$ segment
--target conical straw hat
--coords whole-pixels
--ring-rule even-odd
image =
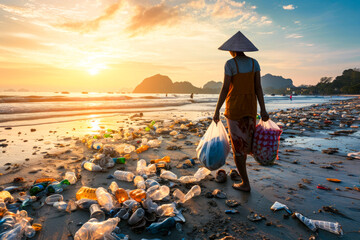
[[[258,50],[249,39],[244,36],[239,30],[238,32],[229,39],[222,45],[218,48],[219,50],[232,51],[245,52],[258,51]]]

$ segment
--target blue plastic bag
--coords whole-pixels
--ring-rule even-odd
[[[210,125],[205,134],[201,140],[196,150],[197,152],[197,156],[200,161],[204,166],[210,170],[215,170],[223,166],[230,151],[230,146],[227,133],[225,127],[220,120],[217,124],[213,121]]]

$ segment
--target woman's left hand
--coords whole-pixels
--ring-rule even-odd
[[[261,111],[261,115],[260,113],[261,117],[261,120],[265,122],[269,120],[269,116],[267,112],[265,111]]]
[[[215,112],[213,117],[213,121],[216,123],[218,123],[220,119],[218,118],[220,118],[219,115],[220,115],[219,112]]]

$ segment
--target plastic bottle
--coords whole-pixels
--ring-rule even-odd
[[[76,199],[78,200],[86,198],[85,199],[97,200],[96,192],[96,188],[91,188],[84,186],[82,186],[78,191],[76,194]]]
[[[152,187],[156,185],[160,186],[160,185],[156,180],[152,179],[147,179],[145,182],[147,188],[148,188]]]
[[[208,175],[212,172],[211,171],[204,167],[201,167],[201,169],[200,167],[194,175],[194,177],[198,179],[198,181],[202,180],[203,179]]]
[[[196,182],[199,180],[193,176],[183,176],[179,178],[179,181],[184,184],[187,183],[191,183]]]
[[[16,224],[16,220],[14,216],[10,215],[5,215],[1,220],[2,224],[1,225],[1,230],[4,231],[8,230],[9,229],[13,229],[15,224]]]
[[[102,239],[109,234],[114,231],[117,225],[120,220],[119,218],[110,218],[105,221],[99,222],[96,218],[92,218],[81,227],[76,233],[74,237],[74,240],[85,240],[98,239]]]
[[[149,149],[149,146],[147,145],[144,145],[140,146],[137,150],[136,148],[136,153],[138,153],[138,154],[143,152]]]
[[[90,211],[90,218],[95,218],[100,221],[106,220],[105,219],[105,213],[100,209],[100,205],[98,204],[92,204],[89,209]]]
[[[108,188],[111,193],[115,195],[116,190],[120,188],[119,187],[118,184],[114,181],[110,184],[109,188]]]
[[[37,184],[47,182],[51,182],[49,183],[57,181],[56,179],[52,178],[41,178],[36,180],[35,179],[34,185]]]
[[[148,141],[147,145],[148,144],[151,148],[159,148],[161,144],[161,141],[157,139],[152,140]]]
[[[40,192],[46,189],[46,188],[49,184],[51,182],[43,182],[32,186],[29,191],[31,196],[35,195]]]
[[[28,223],[25,227],[24,231],[24,235],[28,238],[31,238],[35,236],[36,232],[34,228]]]
[[[143,159],[141,159],[137,161],[137,166],[136,171],[138,175],[142,175],[147,174],[146,171],[147,165],[145,160]]]
[[[0,200],[0,220],[2,218],[7,211],[6,203]]]
[[[64,178],[65,179],[67,179],[68,180],[70,184],[75,184],[77,180],[76,174],[73,172],[66,172]]]
[[[201,191],[201,189],[199,185],[195,185],[190,189],[186,195],[181,191],[182,190],[177,189],[173,192],[173,196],[179,200],[175,201],[177,202],[183,203],[191,199],[192,197],[200,195]]]
[[[96,141],[92,142],[91,147],[93,149],[97,150],[101,150],[103,148],[103,144],[99,142],[94,142]]]
[[[12,202],[14,199],[10,193],[11,192],[5,191],[1,191],[0,194],[0,201],[7,202]]]
[[[131,198],[138,202],[140,202],[144,199],[146,199],[146,194],[145,190],[141,189],[137,189],[130,191],[130,193],[129,194]]]
[[[112,158],[114,162],[114,163],[121,164],[125,164],[126,162],[126,158],[124,157],[119,157],[117,158]]]
[[[155,159],[150,161],[150,163],[154,164],[155,163],[160,163],[158,162],[163,161],[169,163],[171,162],[171,160],[169,156],[164,156],[163,158],[159,159]]]
[[[133,181],[134,176],[135,175],[131,172],[116,170],[114,173],[115,178],[122,181],[126,181],[130,182]]]
[[[49,205],[53,205],[56,202],[63,201],[63,196],[60,194],[54,194],[49,196],[45,199],[45,203]]]
[[[128,200],[129,199],[129,195],[128,195],[127,191],[122,188],[118,188],[115,192],[115,196],[118,202],[121,203],[122,203]]]
[[[95,163],[87,161],[85,161],[82,163],[82,167],[87,170],[90,171],[101,171],[103,170],[100,166],[95,164]]]
[[[151,199],[156,201],[157,200],[161,200],[169,195],[170,191],[169,187],[165,186],[164,185],[159,187],[159,185],[155,185],[155,186],[149,188],[146,193]]]
[[[67,207],[67,203],[63,201],[59,201],[61,202],[56,202],[52,205],[60,211],[65,211]]]
[[[110,210],[114,208],[113,200],[111,195],[102,187],[100,187],[95,191],[98,203],[103,207],[109,212]]]
[[[156,165],[157,164],[149,164],[147,167],[147,172],[148,176],[150,174],[156,173],[157,168]]]
[[[167,232],[173,227],[176,225],[176,222],[174,218],[172,217],[168,217],[170,218],[166,218],[164,221],[160,222],[153,223],[148,227],[146,228],[146,232],[147,231],[153,234],[161,233],[162,234]]]
[[[131,216],[128,221],[129,226],[130,225],[134,225],[142,220],[145,214],[145,213],[144,209],[140,208],[138,208]]]
[[[153,202],[151,198],[146,198],[146,199],[142,201],[142,205],[147,211],[147,212],[151,213],[155,212],[156,214],[158,206],[155,202]]]
[[[95,200],[84,198],[83,198],[75,202],[75,203],[79,208],[84,209],[89,209],[92,204],[97,204],[97,201]]]
[[[158,207],[157,210],[157,215],[162,216],[171,216],[176,211],[176,207],[174,203],[170,203],[172,204],[164,204]]]
[[[134,179],[134,185],[139,189],[146,189],[146,185],[143,177],[139,176],[136,176]]]
[[[69,185],[70,185],[70,182],[66,179],[64,180],[59,183],[54,183],[50,184],[47,188],[47,191],[50,193],[59,193],[63,191],[63,189]]]
[[[177,175],[170,171],[169,171],[162,169],[161,171],[160,178],[166,179],[169,180],[177,180]]]

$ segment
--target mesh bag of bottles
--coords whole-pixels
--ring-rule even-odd
[[[253,140],[252,152],[255,160],[262,165],[269,165],[273,164],[277,157],[278,153],[280,138],[282,131],[273,121],[269,120],[265,122],[260,120],[256,127]]]
[[[230,151],[230,147],[226,130],[224,126],[220,120],[217,124],[213,121],[210,125],[205,134],[201,140],[196,150],[198,159],[200,160],[205,167],[211,170],[215,170],[223,166]]]

